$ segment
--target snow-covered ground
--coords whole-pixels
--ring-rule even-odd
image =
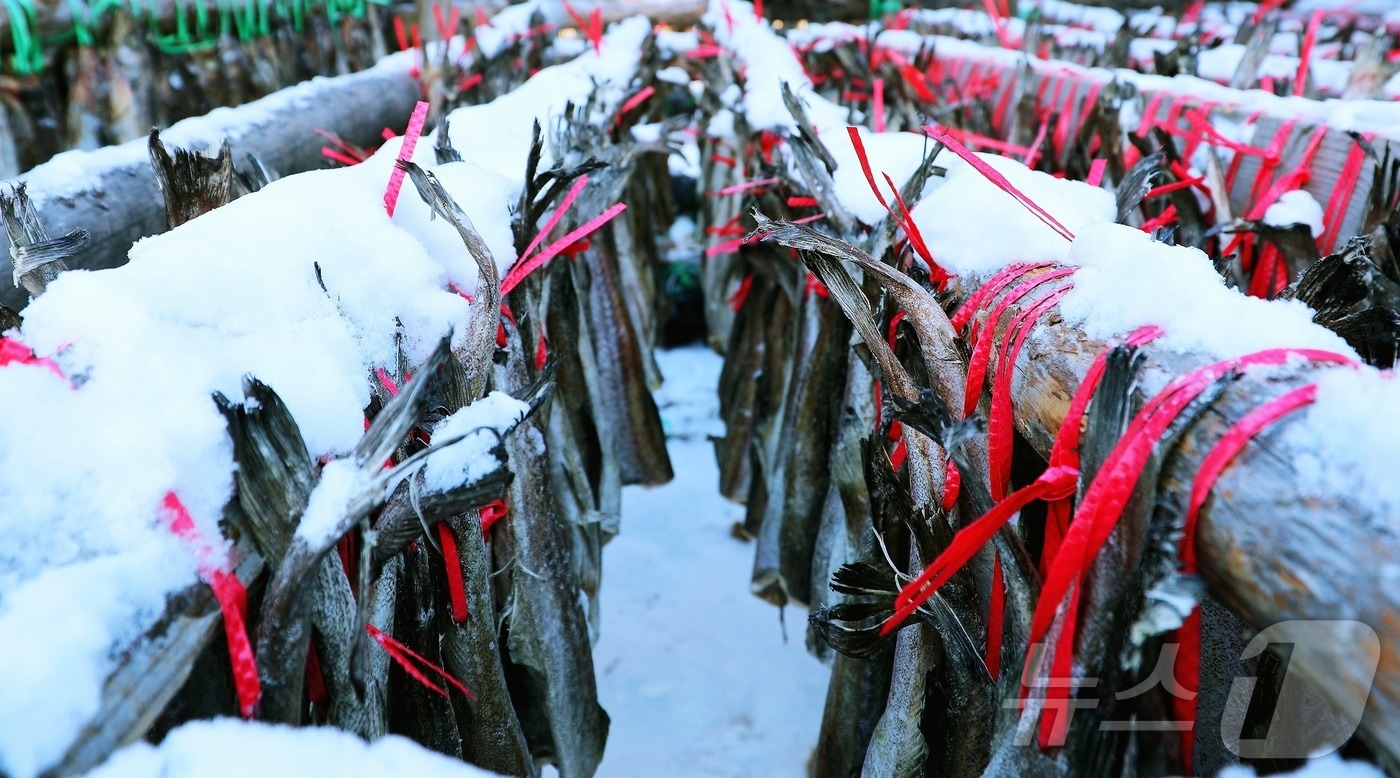
[[[622,533],[606,547],[602,596],[603,630],[594,652],[601,700],[613,722],[599,777],[652,775],[681,776],[802,776],[818,734],[829,670],[804,651],[805,612],[788,608],[786,642],[777,610],[748,593],[753,547],[730,534],[734,524],[742,520],[742,509],[718,496],[718,472],[708,434],[721,434],[716,393],[721,358],[699,346],[656,354],[667,383],[656,396],[668,434],[675,481],[658,489],[630,488],[624,492]]]

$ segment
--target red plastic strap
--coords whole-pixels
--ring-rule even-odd
[[[1057,304],[1074,287],[1071,283],[1056,289],[1016,315],[1007,329],[998,358],[988,424],[988,438],[992,500],[1001,500],[1006,494],[1010,483],[1014,430],[1011,384],[1016,360],[1035,322],[1050,308]]]
[[[533,272],[580,240],[590,235],[627,209],[625,204],[617,203],[598,216],[553,243],[538,254],[525,261],[516,263],[507,274],[506,278],[502,284],[502,294],[507,294]]]
[[[656,90],[653,86],[648,85],[642,89],[623,103],[617,115],[616,122],[620,123],[623,117],[638,107],[648,99],[654,95]]]
[[[998,680],[1000,672],[1003,637],[1003,627],[1005,611],[1005,586],[999,552],[993,552],[993,570],[990,593],[990,603],[987,624],[986,642],[984,660],[992,680]]]
[[[887,635],[892,632],[981,550],[1009,520],[1027,505],[1038,499],[1046,499],[1072,493],[1077,481],[1077,472],[1064,468],[1050,468],[1031,484],[1011,494],[982,516],[960,529],[946,549],[914,579],[903,587],[895,599],[896,611],[882,624],[881,635]]]
[[[442,678],[472,701],[476,701],[476,696],[462,683],[444,669],[415,652],[389,634],[384,632],[372,624],[366,624],[366,630],[370,637],[411,677],[426,688],[437,693],[446,698],[450,696],[448,690],[430,680],[423,671],[425,669]]]
[[[1323,19],[1323,9],[1319,8],[1312,15],[1307,26],[1303,41],[1300,48],[1299,65],[1295,78],[1293,89],[1293,96],[1304,96],[1309,68],[1319,28]]]
[[[752,273],[744,277],[736,291],[729,297],[728,302],[730,307],[736,314],[742,308],[748,297],[752,287],[753,279]]]
[[[323,705],[329,700],[329,694],[324,680],[324,676],[316,650],[314,645],[308,645],[308,651],[306,667],[306,681],[307,695],[312,704]]]
[[[489,540],[490,531],[497,522],[508,515],[509,510],[503,500],[496,500],[479,509],[479,515],[484,536]]]
[[[1009,306],[1018,302],[1039,286],[1072,275],[1078,268],[1060,268],[1032,278],[1022,283],[997,302],[984,326],[978,328],[967,375],[963,412],[965,418],[970,416],[976,409],[982,391],[995,337],[996,324]]]
[[[467,620],[469,614],[467,600],[455,535],[446,521],[437,523],[437,532],[445,563],[445,569],[448,586],[452,620],[460,625]]]
[[[174,492],[166,492],[162,504],[162,510],[171,532],[193,552],[197,560],[199,575],[211,588],[221,610],[240,711],[245,718],[252,718],[261,694],[260,679],[246,625],[247,594],[244,585],[228,568],[228,559],[215,560],[213,550],[195,524],[185,505]]]
[[[1147,192],[1143,198],[1145,200],[1151,199],[1183,189],[1200,185],[1205,182],[1205,176],[1197,176],[1199,177],[1188,178],[1174,182],[1158,186],[1151,189]]]
[[[1014,186],[998,171],[943,131],[931,125],[924,128],[932,138],[942,143],[1000,189],[1013,197],[1019,203],[1064,239],[1070,241],[1074,239],[1074,234],[1057,220],[1047,211]]]
[[[43,367],[62,379],[68,379],[56,362],[49,358],[37,357],[30,348],[14,338],[0,337],[0,368],[12,364],[18,364]]]
[[[1266,427],[1285,416],[1316,401],[1318,386],[1312,383],[1259,406],[1230,427],[1203,459],[1192,485],[1180,551],[1183,574],[1196,573],[1195,531],[1200,511],[1219,477],[1247,443]],[[1192,693],[1189,699],[1173,694],[1173,703],[1177,720],[1191,722],[1191,728],[1182,732],[1183,763],[1189,773],[1192,763],[1196,709],[1195,693],[1199,686],[1200,614],[1197,606],[1178,632],[1178,651],[1174,676]]]
[[[960,494],[961,477],[960,472],[953,460],[950,458],[946,460],[945,474],[943,508],[945,512],[950,511],[954,508]]]
[[[873,128],[876,133],[882,133],[886,132],[885,107],[885,86],[883,78],[875,78],[872,86],[873,98]]]
[[[1033,169],[1037,163],[1047,133],[1050,117],[1048,113],[1042,119],[1042,120],[1035,136],[1031,144],[1027,149],[1025,154],[1021,160],[1026,167]]]
[[[1083,418],[1106,369],[1106,362],[1109,350],[1105,349],[1097,355],[1077,389],[1053,443],[1048,462],[1050,467],[1068,467],[1078,472],[1080,463],[1079,454]],[[1050,561],[1055,558],[1061,541],[1070,523],[1072,494],[1062,498],[1047,501],[1045,536],[1040,559],[1040,570],[1042,577],[1047,575]],[[1136,330],[1123,340],[1128,345],[1138,347],[1151,342],[1163,334],[1163,329],[1149,324]]]
[[[1091,186],[1099,187],[1103,180],[1107,166],[1107,159],[1103,158],[1096,158],[1091,164],[1089,172],[1085,182]]]
[[[1144,222],[1140,228],[1143,232],[1150,234],[1154,232],[1158,229],[1177,221],[1178,217],[1177,210],[1175,205],[1168,205],[1159,215]]]
[[[563,199],[556,207],[542,229],[538,230],[521,256],[527,258],[532,256],[547,236],[571,209],[573,204],[586,186],[589,180],[588,175],[584,175],[575,181]]]
[[[781,182],[778,178],[766,178],[741,182],[728,186],[716,191],[707,193],[707,196],[715,197],[739,194],[752,190],[772,186]]]
[[[906,233],[911,244],[930,269],[930,280],[942,287],[951,277],[933,258],[907,206],[889,174],[881,173],[902,209],[899,213],[893,209],[877,184],[865,147],[858,128],[851,125],[848,129],[848,135],[868,185],[877,200]]]
[[[1054,262],[1041,262],[1039,263],[1020,263],[1011,265],[999,271],[975,291],[968,298],[950,320],[956,332],[962,332],[985,303],[986,298],[998,295],[1015,279],[1033,270],[1054,267]]]
[[[1361,145],[1354,143],[1342,168],[1337,181],[1333,187],[1324,215],[1324,226],[1323,235],[1319,236],[1319,248],[1324,255],[1330,253],[1335,245],[1346,211],[1356,187],[1357,182],[1365,157],[1365,152]],[[1375,136],[1372,132],[1363,135],[1368,141]]]
[[[413,112],[397,160],[406,162],[411,160],[418,140],[426,122],[429,106],[428,102],[418,101]],[[406,172],[396,165],[393,170],[384,197],[386,211],[391,218],[394,214]]]

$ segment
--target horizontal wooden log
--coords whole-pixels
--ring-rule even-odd
[[[1268,431],[1252,440],[1218,480],[1200,515],[1197,538],[1200,568],[1212,593],[1258,630],[1291,620],[1356,620],[1373,628],[1380,638],[1380,663],[1372,686],[1364,674],[1376,661],[1367,644],[1342,633],[1324,644],[1293,650],[1292,663],[1337,710],[1354,709],[1365,699],[1362,732],[1377,750],[1400,758],[1400,586],[1384,574],[1400,561],[1400,520],[1378,510],[1365,494],[1348,493],[1340,485],[1325,493],[1303,490],[1294,465],[1306,452],[1293,449],[1286,438]],[[1016,363],[1012,382],[1016,427],[1041,455],[1046,457],[1080,381],[1094,358],[1109,345],[1086,336],[1051,312],[1031,334]],[[1286,373],[1248,374],[1231,386],[1187,433],[1163,471],[1158,493],[1183,504],[1204,456],[1227,428],[1262,402],[1317,379],[1323,370],[1349,369],[1303,367]],[[1138,385],[1149,397],[1175,377],[1211,361],[1202,355],[1180,354],[1149,346]],[[1277,426],[1300,423],[1298,418],[1285,418]]]
[[[246,154],[256,155],[273,173],[283,176],[323,167],[328,163],[319,151],[327,142],[315,130],[331,130],[350,143],[363,146],[377,145],[386,126],[401,132],[422,92],[410,73],[411,57],[397,54],[368,71],[329,79],[318,79],[234,109],[224,109],[176,124],[161,135],[168,146],[203,147],[228,137],[236,169],[246,168]],[[87,229],[93,238],[81,253],[66,262],[70,268],[97,269],[121,265],[135,240],[165,231],[165,209],[148,156],[145,138],[91,152],[69,151],[1,186],[26,181],[40,221],[53,237],[78,229]],[[6,283],[0,285],[0,303],[18,310],[27,303],[23,292]]]

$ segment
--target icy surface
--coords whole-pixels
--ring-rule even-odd
[[[367,743],[353,734],[330,727],[294,728],[285,726],[220,719],[188,723],[170,732],[158,747],[140,742],[118,751],[104,764],[86,774],[90,778],[244,778],[248,776],[336,776],[344,778],[379,776],[412,776],[416,778],[484,778],[492,774],[427,749],[404,737],[392,735]]]
[[[752,567],[752,546],[731,536],[731,527],[743,519],[743,508],[723,500],[717,493],[718,472],[708,435],[721,430],[716,391],[721,359],[699,346],[656,354],[666,382],[656,395],[677,477],[671,484],[653,489],[629,487],[623,491],[623,532],[605,548],[606,579],[601,598],[604,627],[594,653],[600,699],[613,721],[599,776],[605,778],[640,776],[766,776],[801,778],[817,738],[829,672],[804,649],[805,613],[790,608],[786,613],[788,640],[784,641],[778,610],[752,596],[747,585]]]

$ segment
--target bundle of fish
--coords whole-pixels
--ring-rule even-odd
[[[1057,1],[1017,3],[1019,15],[1009,14],[1001,2],[971,9],[906,10],[893,20],[894,26],[922,34],[935,34],[1076,65],[1127,69],[1163,76],[1187,75],[1239,89],[1259,89],[1273,94],[1355,99],[1400,96],[1400,79],[1390,55],[1396,43],[1392,9],[1385,3],[1358,3],[1343,7],[1301,4],[1285,9],[1279,2],[1179,4],[1164,15],[1160,8],[1131,12]]]
[[[534,775],[551,762],[565,776],[591,776],[601,757],[609,720],[597,701],[590,649],[600,627],[601,546],[618,531],[621,485],[662,483],[672,476],[650,387],[660,380],[649,354],[657,336],[655,235],[668,225],[665,146],[636,143],[630,128],[661,115],[669,85],[653,80],[661,58],[646,18],[622,21],[573,62],[546,69],[488,104],[453,111],[420,140],[429,105],[420,103],[407,132],[356,166],[286,176],[230,203],[233,172],[228,157],[169,151],[153,135],[151,149],[173,230],[133,247],[128,265],[92,273],[66,272],[64,258],[86,239],[82,231],[50,236],[19,188],[2,200],[17,278],[34,297],[22,314],[4,311],[0,391],[8,407],[33,410],[0,419],[6,544],[0,614],[9,666],[25,667],[28,682],[1,697],[0,770],[14,776],[79,774],[132,740],[158,738],[184,722],[226,714],[295,725],[328,724],[371,739],[393,732],[501,774]],[[57,425],[40,436],[31,427],[40,416]]]
[[[1395,559],[1395,495],[1383,457],[1395,444],[1373,421],[1400,412],[1400,394],[1377,368],[1392,365],[1397,344],[1394,167],[1383,139],[1352,143],[1352,180],[1316,222],[1263,216],[1270,205],[1297,200],[1329,126],[1305,127],[1314,154],[1258,150],[1215,129],[1220,113],[1191,113],[1195,136],[1178,138],[1180,110],[1159,124],[1138,95],[1104,87],[1066,112],[1018,77],[991,94],[969,94],[967,80],[929,77],[945,41],[915,58],[886,35],[830,36],[801,56],[741,2],[718,3],[705,20],[726,55],[705,70],[718,99],[705,101],[706,289],[712,344],[727,358],[719,392],[727,434],[716,442],[723,493],[744,505],[755,551],[752,591],[767,600],[810,608],[808,648],[834,663],[814,770],[818,775],[1209,774],[1239,760],[1275,770],[1336,746],[1392,767],[1400,750],[1400,679],[1379,660],[1400,643],[1392,624],[1400,597],[1366,573]],[[895,82],[891,70],[909,87],[882,91],[868,114],[821,96],[842,79]],[[1033,137],[1005,156],[973,153],[974,137],[1005,150],[1029,125]],[[1221,171],[1251,177],[1240,206]],[[1265,650],[1268,644],[1295,643],[1290,663]],[[1123,126],[1135,104],[1149,131]],[[1244,676],[1256,697],[1232,691]]]

